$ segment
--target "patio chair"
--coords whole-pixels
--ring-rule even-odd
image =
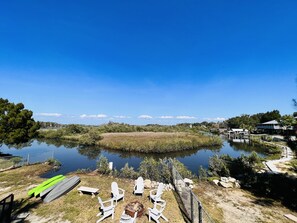
[[[144,182],[142,177],[138,177],[138,180],[137,178],[136,183],[134,187],[134,194],[140,194],[142,195],[144,191]]]
[[[164,210],[166,206],[166,202],[164,200],[160,200],[160,203],[155,202],[153,208],[148,208],[149,212],[149,222],[150,222],[152,218],[156,223],[160,223],[160,221],[158,220],[160,217],[164,219],[164,220],[168,222],[168,220],[162,213]],[[157,208],[159,205],[159,209]]]
[[[152,200],[156,202],[162,201],[161,196],[163,192],[164,185],[163,183],[159,183],[158,188],[150,191],[150,200]]]
[[[108,200],[103,202],[99,196],[98,199],[100,206],[100,212],[96,215],[98,216],[103,215],[96,223],[100,222],[101,221],[111,215],[112,215],[112,219],[114,219],[115,205],[113,204],[114,200],[112,199]],[[111,205],[107,206],[104,204],[107,203],[110,202],[110,204]]]
[[[116,201],[116,205],[117,205],[117,201],[121,199],[125,200],[124,199],[125,190],[122,189],[117,186],[119,185],[115,182],[112,182],[111,187],[112,197],[113,195],[112,199]]]
[[[137,213],[139,212],[135,212],[134,214],[134,217],[130,217],[132,216],[126,214],[124,210],[121,216],[120,223],[136,223]]]

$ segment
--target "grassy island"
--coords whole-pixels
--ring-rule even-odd
[[[106,133],[102,134],[103,139],[98,142],[98,145],[108,149],[113,149],[127,151],[133,151],[147,153],[161,153],[179,151],[195,149],[202,147],[220,145],[222,142],[219,137],[211,136],[207,136],[199,134],[180,132],[134,132],[130,133]]]
[[[62,128],[53,130],[41,130],[39,133],[39,137],[44,139],[65,140],[77,143],[79,145],[94,145],[109,149],[138,152],[147,153],[162,153],[197,149],[203,147],[218,146],[222,144],[221,138],[217,136],[203,134],[199,129],[182,126],[145,126],[137,127],[125,124],[114,124],[110,125],[97,127],[73,125],[68,125]]]

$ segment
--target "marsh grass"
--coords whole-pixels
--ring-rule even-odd
[[[177,151],[196,149],[202,147],[212,146],[217,145],[221,145],[222,141],[219,137],[213,136],[207,136],[199,134],[178,132],[173,132],[169,133],[167,132],[134,132],[132,133],[106,133],[102,134],[103,139],[98,142],[99,145],[105,148],[110,149],[148,153],[161,153]]]
[[[61,129],[53,130],[43,130],[39,132],[39,137],[45,139],[64,140],[75,143],[78,145],[93,145],[100,146],[107,149],[148,153],[163,153],[176,151],[193,150],[202,147],[206,147],[222,145],[222,141],[220,137],[200,133],[196,132],[192,129],[187,128],[173,127],[167,129],[162,127],[152,127],[152,131],[148,131],[150,126],[143,128],[147,131],[141,131],[134,126],[136,128],[134,132],[132,132],[133,128],[125,129],[120,130],[118,126],[114,129],[102,129],[102,127],[82,127],[70,125],[70,126]],[[167,130],[165,132],[155,130]],[[168,131],[172,129],[172,133]],[[116,132],[109,132],[113,130]],[[125,130],[128,132],[121,132]]]

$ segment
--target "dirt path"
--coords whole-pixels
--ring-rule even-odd
[[[227,189],[212,185],[211,183],[207,183],[203,182],[198,184],[194,190],[194,191],[202,202],[209,213],[216,222],[237,223],[253,222],[282,223],[288,223],[292,222],[284,217],[284,214],[291,214],[297,216],[297,213],[290,210],[286,208],[279,203],[271,199],[261,198],[256,197],[252,194],[244,190],[238,189]]]

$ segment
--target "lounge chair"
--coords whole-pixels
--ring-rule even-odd
[[[160,217],[164,219],[164,220],[168,222],[168,220],[162,213],[164,210],[166,206],[166,202],[164,200],[160,200],[160,203],[155,202],[153,208],[148,208],[149,212],[149,223],[151,220],[152,219],[158,223],[160,223],[160,221],[158,220]],[[158,206],[159,208],[159,209],[157,208]]]
[[[126,214],[124,210],[121,216],[120,223],[136,223],[137,213],[139,212],[135,212],[134,214],[134,217],[130,217],[132,216]]]
[[[134,187],[134,194],[140,194],[142,195],[144,191],[144,182],[142,177],[138,177],[138,180],[137,178],[136,183]]]
[[[162,201],[161,196],[163,192],[164,185],[163,183],[159,183],[158,188],[150,191],[150,200],[152,200],[156,202]]]
[[[121,199],[125,200],[124,199],[125,190],[122,189],[117,186],[119,185],[115,182],[112,182],[111,187],[111,192],[113,197],[112,198],[115,202],[116,200],[116,204],[117,206],[117,201]]]
[[[101,221],[111,215],[112,215],[112,219],[114,219],[115,205],[113,204],[114,200],[112,199],[108,200],[103,202],[99,196],[98,199],[100,206],[100,212],[96,215],[98,216],[103,215],[96,223],[100,222]],[[103,204],[107,203],[110,202],[110,204],[111,205],[107,206]]]

